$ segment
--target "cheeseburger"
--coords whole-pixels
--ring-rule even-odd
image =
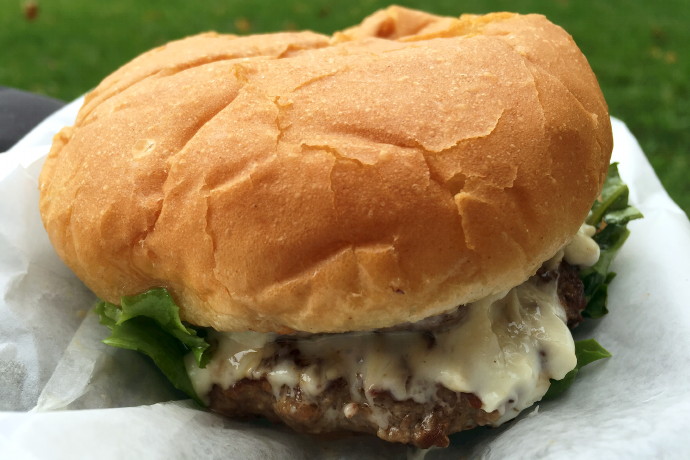
[[[113,334],[105,343],[146,352],[178,388],[216,412],[238,417],[259,415],[310,433],[341,431],[370,432],[385,440],[424,447],[448,445],[448,434],[480,425],[498,426],[542,398],[552,384],[577,369],[576,347],[569,328],[581,321],[588,302],[602,307],[608,264],[598,261],[603,240],[621,243],[633,211],[601,191],[609,169],[612,135],[606,103],[586,59],[566,32],[539,15],[500,13],[449,19],[393,6],[332,37],[305,31],[240,37],[208,33],[173,42],[141,55],[109,76],[87,96],[74,125],[57,134],[40,178],[40,207],[45,227],[60,257],[102,300],[97,309]],[[615,222],[605,216],[612,210],[628,216]]]

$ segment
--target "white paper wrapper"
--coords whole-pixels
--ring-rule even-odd
[[[630,224],[632,234],[612,267],[619,274],[610,287],[609,315],[600,321],[583,324],[576,333],[577,339],[594,337],[615,355],[584,368],[572,388],[558,400],[545,403],[499,429],[479,429],[453,436],[450,448],[422,452],[359,435],[329,438],[296,434],[282,427],[259,422],[236,422],[196,409],[190,401],[171,402],[176,394],[147,360],[132,352],[107,347],[99,342],[109,333],[89,311],[96,299],[57,258],[43,229],[38,212],[37,177],[55,131],[72,122],[81,103],[79,99],[43,122],[11,150],[0,157],[0,412],[0,458],[166,458],[380,458],[387,457],[464,458],[676,458],[688,455],[690,422],[690,223],[684,213],[668,198],[637,143],[623,123],[614,120],[614,159],[631,190],[631,200],[646,216]]]

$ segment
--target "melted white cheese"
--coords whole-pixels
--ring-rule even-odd
[[[564,249],[564,259],[570,264],[588,267],[593,265],[598,261],[600,253],[600,249],[598,245],[592,238],[596,231],[595,227],[587,224],[583,224],[580,228],[569,244]]]
[[[545,282],[535,277],[505,293],[489,297],[467,305],[465,317],[445,330],[433,331],[433,346],[427,333],[417,331],[363,332],[321,335],[301,338],[292,343],[308,366],[300,368],[289,355],[266,364],[279,350],[275,334],[245,333],[215,333],[210,337],[219,344],[211,362],[203,369],[198,368],[190,355],[187,360],[187,368],[197,394],[204,398],[214,384],[227,388],[243,378],[256,379],[266,378],[277,398],[285,388],[300,387],[303,398],[318,398],[331,381],[342,378],[348,382],[352,401],[369,404],[372,419],[381,427],[387,427],[387,415],[372,404],[377,392],[388,391],[397,400],[411,399],[420,403],[433,401],[439,384],[453,391],[475,394],[481,401],[483,410],[490,412],[497,410],[501,416],[497,424],[510,420],[542,397],[548,389],[550,379],[561,379],[576,366],[573,337],[566,325],[565,314],[558,298],[556,281]],[[561,253],[569,261],[591,262],[589,243],[581,243],[586,239],[591,241],[589,229],[584,228]]]
[[[283,387],[292,388],[299,386],[303,396],[315,398],[335,379],[344,378],[349,384],[353,401],[372,403],[377,392],[389,391],[396,400],[410,399],[422,403],[433,400],[438,383],[455,392],[474,393],[481,401],[486,412],[498,410],[504,419],[509,419],[541,398],[548,388],[550,379],[560,379],[576,365],[573,340],[564,320],[564,314],[556,292],[556,284],[533,280],[511,290],[506,294],[485,299],[468,305],[466,317],[450,329],[434,333],[435,343],[433,347],[421,331],[408,331],[335,334],[300,339],[295,345],[303,359],[313,364],[303,368],[298,367],[289,356],[270,366],[262,366],[262,360],[272,357],[278,349],[274,334],[246,333],[212,335],[219,345],[212,361],[205,369],[196,368],[191,358],[188,363],[189,373],[198,394],[206,395],[214,383],[226,388],[244,378],[257,379],[266,377],[277,397]],[[383,418],[379,423],[386,426]]]

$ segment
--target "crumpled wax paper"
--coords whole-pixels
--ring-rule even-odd
[[[57,258],[43,229],[38,212],[37,177],[55,131],[72,122],[82,101],[77,100],[43,122],[7,153],[0,155],[0,458],[150,458],[403,458],[677,458],[688,455],[690,424],[690,225],[686,216],[668,197],[633,136],[622,122],[613,119],[615,144],[614,159],[631,191],[631,200],[646,216],[630,224],[631,235],[612,267],[619,274],[610,287],[608,317],[585,323],[575,333],[576,339],[595,337],[614,356],[585,367],[569,391],[556,400],[537,404],[516,420],[496,429],[482,428],[452,436],[450,448],[421,451],[362,435],[330,437],[302,435],[268,422],[236,422],[198,409],[191,401],[181,400],[148,360],[132,352],[107,347],[99,341],[109,334],[90,311],[96,299]]]

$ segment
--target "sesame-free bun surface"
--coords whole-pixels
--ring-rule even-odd
[[[57,253],[98,296],[112,302],[160,285],[170,289],[185,321],[222,330],[337,332],[385,327],[431,316],[524,282],[578,230],[603,182],[613,144],[607,106],[586,60],[567,33],[538,15],[499,14],[442,18],[393,6],[332,37],[306,32],[241,37],[208,33],[177,41],[145,53],[106,78],[87,98],[74,125],[57,134],[40,178],[42,218]]]

